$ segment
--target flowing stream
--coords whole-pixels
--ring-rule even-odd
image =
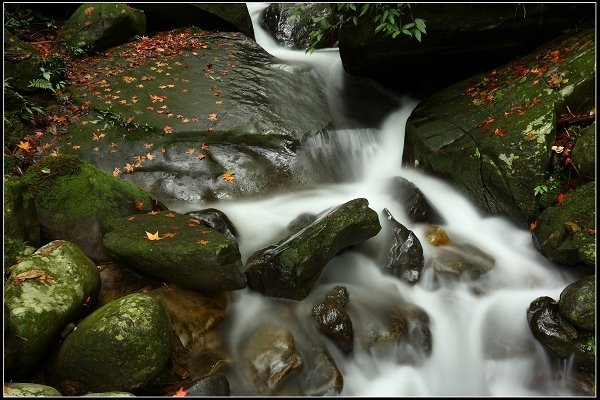
[[[331,49],[315,51],[312,55],[279,47],[258,23],[259,12],[269,3],[248,3],[258,44],[284,63],[308,63],[315,67],[322,77],[336,125],[344,128],[310,139],[302,154],[331,177],[326,183],[287,193],[279,193],[257,199],[215,202],[208,205],[226,213],[239,231],[239,246],[243,262],[255,251],[280,240],[280,234],[292,220],[302,213],[319,213],[328,208],[361,197],[368,198],[369,207],[377,211],[383,224],[382,209],[387,208],[396,219],[417,235],[423,247],[426,265],[420,281],[412,286],[394,277],[383,274],[371,257],[360,251],[348,251],[336,257],[327,265],[309,298],[322,300],[327,290],[336,285],[347,285],[351,298],[360,298],[382,303],[399,297],[423,308],[429,314],[433,352],[419,365],[399,364],[391,355],[357,349],[352,357],[346,358],[332,346],[328,348],[343,377],[344,385],[341,395],[352,396],[535,396],[548,395],[565,396],[571,394],[540,345],[532,336],[526,320],[526,311],[530,303],[541,295],[557,299],[564,288],[576,279],[553,266],[534,249],[530,232],[503,218],[482,214],[450,185],[401,165],[405,123],[418,101],[403,97],[395,99],[400,106],[387,116],[378,128],[362,128],[343,115],[360,115],[360,110],[347,110],[352,101],[342,101],[343,71],[338,51]],[[495,259],[495,267],[476,281],[476,289],[473,282],[435,283],[426,262],[435,250],[426,240],[426,225],[410,223],[401,207],[386,188],[389,178],[401,176],[416,184],[447,222],[443,227],[450,236],[477,247]],[[245,289],[234,293],[228,314],[228,338],[231,349],[240,348],[245,326],[275,313],[282,302]],[[231,384],[233,395],[254,395],[241,378]],[[172,207],[175,211],[184,212],[206,208],[206,204],[180,204]],[[355,102],[365,109],[389,108],[389,104],[377,104]],[[389,101],[391,94],[380,91],[379,101]],[[374,83],[370,89],[374,94],[379,90]]]

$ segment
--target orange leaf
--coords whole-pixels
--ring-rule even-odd
[[[204,144],[203,142],[201,147],[203,151],[204,150],[208,150],[209,148],[209,146]]]
[[[95,8],[93,7],[89,7],[85,9],[85,14],[89,16],[93,15],[95,12]]]
[[[216,113],[212,113],[210,114],[209,115],[208,120],[213,121],[217,121],[217,115]]]
[[[26,151],[32,151],[30,143],[26,141],[20,141],[20,143],[16,146]]]
[[[191,219],[190,219],[187,221],[195,224],[200,224],[200,220],[193,218]]]
[[[172,128],[170,126],[166,125],[165,125],[163,129],[165,133],[165,134],[169,134],[172,133]]]
[[[142,201],[136,200],[135,203],[135,208],[139,210],[141,210],[143,208],[144,204]]]
[[[151,148],[153,145],[153,143],[144,143],[144,147],[147,149]]]
[[[223,178],[222,179],[227,182],[231,182],[236,178],[233,175],[235,174],[231,172],[226,172],[223,176]]]
[[[145,231],[145,232],[147,236],[148,240],[153,241],[160,240],[161,238],[159,236],[158,231],[154,234],[148,233],[150,232]]]
[[[134,167],[131,164],[127,163],[126,162],[125,168],[128,173],[132,173],[134,171]]]
[[[558,204],[562,203],[565,200],[569,197],[569,193],[561,193],[557,196],[557,200],[556,198]]]
[[[197,158],[200,160],[204,159],[205,157],[205,155],[201,153],[200,153]]]
[[[174,237],[175,235],[175,234],[168,232],[164,234],[163,237],[163,238],[167,238]]]
[[[206,245],[210,242],[206,240],[198,240],[197,243],[201,245]]]
[[[496,128],[494,132],[495,135],[499,137],[503,137],[506,136],[506,131],[504,129],[500,128]]]
[[[148,160],[152,160],[156,157],[151,154],[152,153],[147,153],[146,156]]]
[[[538,225],[538,221],[537,220],[532,222],[531,222],[529,226],[529,229],[532,231],[536,229]]]
[[[114,169],[112,174],[114,175],[112,176],[119,177],[121,175],[121,171],[118,167],[114,167],[116,168]]]
[[[176,391],[172,396],[173,397],[185,397],[187,395],[187,391],[184,390],[182,386],[181,388]]]
[[[171,212],[170,212],[166,214],[165,213],[165,217],[170,218],[174,218],[175,216],[176,215]]]
[[[148,214],[153,216],[159,213],[156,211],[150,211]]]
[[[191,156],[195,151],[195,149],[191,148],[187,150],[186,153]]]

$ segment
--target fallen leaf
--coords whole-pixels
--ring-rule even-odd
[[[142,201],[136,200],[135,203],[135,208],[139,210],[141,210],[143,208],[144,204]]]
[[[212,113],[210,114],[209,115],[208,120],[213,121],[217,121],[217,115],[216,113]]]
[[[114,167],[116,168],[114,169],[112,174],[114,175],[112,176],[119,177],[121,175],[121,171],[118,167]]]
[[[156,211],[151,211],[149,212],[148,213],[148,214],[153,216],[158,214],[158,212]]]
[[[200,153],[197,158],[200,160],[204,159],[205,157],[205,155],[201,153]]]
[[[529,229],[532,231],[536,229],[538,225],[538,221],[536,219],[535,221],[531,222],[529,226]]]
[[[172,128],[170,126],[166,125],[166,127],[165,125],[163,129],[165,133],[165,134],[169,134],[172,133]]]
[[[137,217],[133,215],[126,218],[130,221],[131,221],[135,219]]]
[[[499,137],[505,137],[506,135],[506,131],[504,129],[500,128],[496,128],[494,131],[494,135],[498,136]]]
[[[187,393],[188,392],[184,390],[182,386],[181,388],[176,391],[172,396],[173,397],[186,397]]]
[[[227,182],[231,182],[235,179],[234,174],[233,172],[225,172],[222,179]]]
[[[16,146],[18,147],[25,151],[32,151],[32,148],[29,142],[25,141],[20,141],[20,143]]]
[[[558,205],[568,198],[570,194],[568,193],[559,193],[556,200],[557,202]]]
[[[201,245],[206,245],[210,242],[207,240],[198,240],[197,243],[199,243]]]
[[[187,150],[186,153],[187,154],[190,156],[195,152],[195,149],[191,148]]]
[[[12,285],[19,285],[26,280],[33,279],[50,284],[55,284],[56,280],[45,271],[33,269],[19,274],[12,277]]]
[[[81,146],[79,145],[74,145],[72,146],[73,150],[77,150],[81,148]]]
[[[148,240],[153,241],[160,240],[159,234],[158,231],[154,234],[148,233],[150,232],[145,231]]]
[[[208,150],[209,148],[209,146],[203,143],[202,144],[201,146],[202,150]]]
[[[95,8],[93,7],[89,7],[85,9],[85,14],[89,16],[93,15],[95,12]]]
[[[162,238],[167,238],[174,237],[175,235],[175,234],[168,232],[164,234]]]
[[[166,214],[165,213],[165,217],[170,218],[174,218],[175,216],[176,215],[171,212],[170,212]]]
[[[148,153],[147,152],[146,157],[148,160],[152,160],[156,157],[154,156],[150,153]]]
[[[193,223],[197,225],[198,224],[200,224],[200,220],[194,218],[190,219],[187,221]]]

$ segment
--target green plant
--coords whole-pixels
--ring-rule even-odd
[[[371,18],[375,25],[374,33],[382,32],[386,36],[395,38],[401,34],[414,38],[420,42],[423,34],[426,34],[426,20],[419,18],[415,18],[412,13],[412,3],[331,3],[332,14],[323,13],[313,17],[313,21],[318,27],[309,34],[309,45],[306,52],[313,52],[323,37],[340,30],[343,26],[352,23],[355,27],[365,18]],[[290,16],[290,21],[295,22],[300,21],[301,15],[306,8],[307,4],[301,3],[295,6]]]
[[[53,92],[57,96],[60,101],[64,101],[68,99],[68,97],[62,93],[66,85],[65,81],[59,81],[54,84],[52,82],[52,72],[48,71],[43,67],[41,67],[40,70],[42,74],[42,79],[34,79],[29,82],[28,87],[33,87],[33,88],[49,90]]]
[[[37,115],[41,116],[45,115],[44,111],[40,107],[34,106],[23,96],[15,90],[9,83],[10,77],[4,80],[3,88],[3,92],[5,100],[9,99],[14,102],[18,104],[18,117],[25,121],[31,122],[35,121]],[[12,126],[12,122],[5,117],[4,119],[4,123]]]
[[[554,179],[555,178],[551,176],[548,180],[547,184],[545,183],[537,185],[534,189],[534,195],[541,195],[548,192],[558,189],[559,183],[558,181]]]

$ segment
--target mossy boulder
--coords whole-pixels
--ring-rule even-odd
[[[161,372],[169,360],[172,345],[170,320],[168,314],[160,302],[152,295],[141,293],[134,293],[121,298],[100,308],[84,319],[62,344],[53,362],[53,369],[56,375],[54,379],[81,382],[88,390],[97,392],[112,391],[132,391],[142,387]]]
[[[111,57],[81,58],[77,76],[73,76],[73,100],[78,103],[90,102],[88,114],[69,126],[69,133],[48,149],[78,155],[104,171],[114,174],[150,192],[162,201],[200,202],[262,194],[270,190],[305,184],[315,179],[306,169],[305,163],[297,156],[303,142],[329,126],[331,117],[320,79],[315,70],[307,65],[285,66],[242,33],[209,32],[193,28],[158,33],[154,36],[111,49]],[[147,47],[147,51],[141,53],[138,49]]]
[[[110,260],[102,244],[102,234],[105,223],[112,218],[151,211],[155,203],[152,196],[134,185],[98,169],[75,156],[60,155],[45,157],[29,169],[20,179],[23,190],[23,200],[33,204],[37,212],[37,219],[40,225],[42,241],[58,239],[68,240],[76,244],[95,262],[102,262]]]
[[[4,384],[4,390],[3,397],[58,397],[62,396],[60,392],[54,388],[50,386],[40,384],[30,383],[25,383],[9,382]]]
[[[595,312],[595,291],[596,287],[595,282],[596,275],[591,275],[567,286],[561,293],[560,298],[558,303],[559,311],[567,320],[580,329],[593,331],[596,325]]]
[[[526,56],[487,72],[458,83],[436,93],[419,104],[407,121],[403,163],[417,168],[450,181],[474,203],[493,214],[505,215],[523,227],[540,212],[540,205],[536,196],[536,187],[546,183],[547,170],[551,157],[551,148],[556,138],[556,114],[565,111],[570,98],[584,89],[589,98],[594,98],[594,91],[586,89],[595,78],[595,47],[593,30],[586,30],[565,36],[540,48]]]
[[[581,175],[591,178],[595,178],[596,166],[596,121],[581,131],[573,149],[572,154],[573,162]]]
[[[342,250],[350,246],[358,244],[376,235],[381,229],[377,213],[368,207],[368,201],[362,197],[324,211],[314,222],[295,234],[269,247],[259,250],[249,257],[245,267],[249,288],[269,296],[300,300],[306,297],[319,277],[327,262]]]
[[[14,336],[17,355],[13,365],[6,365],[7,371],[17,376],[31,370],[45,355],[50,346],[57,340],[64,327],[85,312],[87,306],[97,299],[100,288],[100,277],[96,265],[73,243],[56,240],[40,248],[32,255],[25,258],[10,269],[10,275],[5,282],[4,291],[4,299],[9,311],[8,323],[9,327],[9,335]]]
[[[40,246],[40,228],[37,219],[37,215],[34,201],[30,198],[26,198],[23,193],[24,186],[19,178],[12,178],[4,181],[4,207],[3,211],[4,221],[4,235],[21,242],[27,242],[34,246]]]
[[[409,23],[408,14],[425,20],[427,34],[422,35],[421,41],[403,34],[393,38],[376,31],[375,14],[370,12],[360,19],[358,25],[350,23],[344,25],[339,34],[340,55],[345,69],[350,74],[369,77],[388,87],[393,87],[399,90],[415,89],[420,92],[437,90],[507,62],[563,34],[565,30],[578,27],[584,22],[594,27],[594,7],[586,4],[489,4],[481,3],[431,4],[424,3],[414,5],[410,11],[406,10],[401,20],[404,24]]]
[[[198,219],[187,215],[164,211],[156,213],[136,215],[113,220],[104,237],[104,245],[114,258],[124,264],[150,275],[189,289],[226,291],[243,289],[246,285],[246,278],[242,269],[242,262],[237,243],[214,229],[202,225]],[[148,234],[156,236],[151,241]]]
[[[71,16],[60,29],[56,41],[56,46],[69,52],[77,54],[79,48],[84,52],[101,51],[117,45],[125,43],[138,35],[144,35],[146,31],[146,21],[143,12],[128,6],[124,3],[83,3]]]
[[[19,90],[26,91],[33,91],[34,89],[28,87],[30,81],[41,77],[42,58],[38,50],[9,32],[8,30],[4,29],[4,81],[12,87]]]
[[[590,269],[596,266],[595,225],[595,182],[591,182],[577,188],[563,201],[555,206],[547,208],[537,217],[538,224],[533,233],[540,252],[550,260],[564,265],[584,267]]]

